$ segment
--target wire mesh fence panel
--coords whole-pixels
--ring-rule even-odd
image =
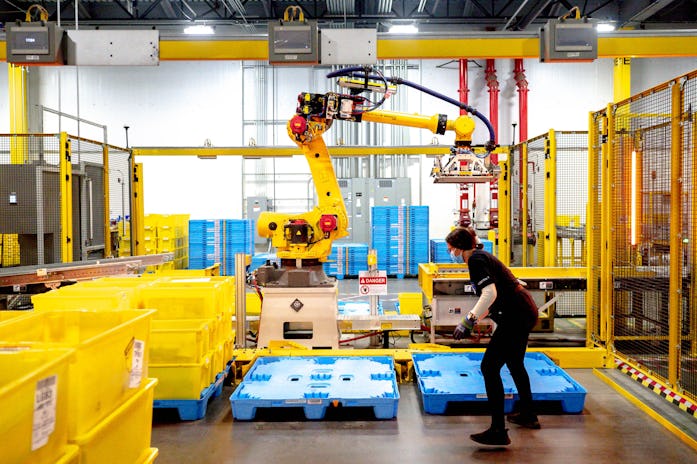
[[[112,248],[112,256],[131,256],[131,210],[130,199],[131,195],[130,188],[130,152],[110,145],[108,163],[109,211],[109,217],[112,236],[111,244]]]
[[[72,184],[73,190],[73,261],[103,258],[106,254],[105,249],[105,236],[108,231],[105,218],[106,196],[105,188],[104,147],[102,143],[71,136],[69,136],[71,147],[71,160],[73,172]]]
[[[511,152],[512,165],[511,174],[511,238],[513,246],[512,250],[511,265],[517,267],[524,266],[522,248],[525,244],[526,231],[523,222],[523,213],[522,202],[523,196],[522,173],[523,149],[523,144],[519,144],[514,146]]]
[[[528,261],[531,266],[544,266],[544,228],[545,224],[544,220],[545,212],[545,154],[547,134],[528,140],[527,147],[527,168],[528,172],[527,185],[528,192],[527,197],[527,204],[529,227],[533,236],[533,245],[528,246]]]
[[[603,344],[600,327],[601,321],[600,281],[601,277],[601,220],[602,212],[600,208],[602,195],[601,182],[602,150],[601,146],[604,123],[606,116],[605,110],[593,114],[590,120],[588,167],[591,172],[589,176],[588,195],[588,206],[589,216],[587,220],[587,239],[590,244],[587,257],[588,275],[587,287],[588,295],[586,302],[586,322],[590,339],[597,344]]]
[[[585,235],[586,211],[588,196],[588,132],[580,132],[560,131],[555,133],[556,139],[556,173],[557,177],[556,198],[556,209],[557,257],[556,266],[573,267],[585,266],[585,247],[586,239]]]
[[[682,150],[682,190],[683,194],[682,201],[683,214],[682,229],[682,255],[684,260],[685,284],[686,289],[681,307],[681,344],[679,373],[680,385],[694,396],[697,396],[697,248],[696,244],[697,236],[697,199],[695,191],[695,183],[697,183],[697,134],[695,125],[697,124],[697,75],[693,75],[684,82],[681,108]]]
[[[613,337],[616,350],[662,377],[668,378],[669,280],[670,250],[671,156],[671,92],[667,86],[648,95],[618,105],[613,116],[615,128],[612,144],[612,183],[611,214],[613,299]]]
[[[61,191],[59,162],[60,156],[60,140],[58,135],[0,134],[0,267],[6,267],[22,265],[38,265],[62,262],[61,233]]]

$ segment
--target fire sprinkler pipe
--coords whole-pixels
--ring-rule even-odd
[[[496,74],[495,59],[486,59],[486,65],[485,78],[489,92],[489,119],[494,129],[495,134],[498,134],[498,109],[499,83]]]
[[[459,98],[462,103],[468,104],[468,93],[469,91],[468,86],[467,59],[459,59]],[[464,115],[468,112],[462,108],[460,110],[460,115]]]
[[[525,70],[523,67],[523,59],[515,59],[514,76],[519,95],[519,123],[520,127],[519,132],[519,141],[525,141],[528,137],[528,105],[527,101],[528,85],[525,74]]]

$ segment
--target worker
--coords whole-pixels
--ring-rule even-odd
[[[455,328],[453,335],[457,341],[469,335],[476,322],[488,315],[497,325],[482,359],[481,365],[491,416],[491,426],[486,431],[470,435],[471,439],[479,444],[500,446],[509,445],[510,441],[504,420],[504,390],[500,370],[506,364],[516,385],[519,397],[519,411],[508,416],[509,421],[525,428],[540,429],[540,424],[534,411],[529,376],[523,363],[529,335],[537,320],[537,308],[531,295],[498,258],[481,248],[474,230],[470,228],[456,227],[445,238],[452,261],[468,264],[470,280],[479,299],[475,305]]]

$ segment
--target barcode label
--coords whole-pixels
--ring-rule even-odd
[[[141,340],[136,339],[133,344],[133,352],[130,375],[129,378],[129,388],[136,388],[140,386],[143,374],[144,354],[145,343]]]
[[[49,437],[55,428],[56,409],[57,399],[57,376],[55,375],[39,380],[36,385],[33,419],[32,438],[32,451],[44,446],[48,441]]]

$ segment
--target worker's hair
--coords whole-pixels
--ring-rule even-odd
[[[477,246],[477,237],[475,231],[469,227],[456,227],[445,238],[446,243],[455,248],[465,251],[473,249]]]

